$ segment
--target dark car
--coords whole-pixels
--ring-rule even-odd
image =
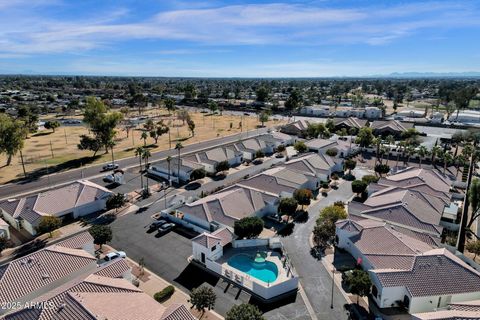
[[[155,221],[154,222],[150,224],[149,229],[151,230],[153,229],[157,229],[166,224],[167,224],[167,221],[162,219]]]

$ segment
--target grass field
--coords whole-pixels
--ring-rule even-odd
[[[89,133],[88,128],[81,126],[62,126],[54,133],[50,130],[38,132],[29,136],[25,143],[23,154],[27,174],[38,175],[66,170],[88,164],[105,162],[111,159],[111,154],[104,154],[105,150],[100,150],[97,157],[92,158],[93,152],[78,150],[77,145],[80,139],[80,135]],[[174,115],[168,116],[166,110],[154,109],[144,113],[158,116],[155,121],[163,120],[170,128],[172,147],[179,141],[184,145],[195,143],[240,132],[239,123],[242,117],[230,115],[217,115],[213,116],[198,112],[189,112],[196,125],[195,135],[192,137],[187,125],[176,119]],[[145,145],[141,137],[141,124],[135,130],[131,131],[127,139],[127,132],[118,127],[114,152],[116,159],[134,156],[134,151],[136,147]],[[0,184],[23,177],[20,155],[18,154],[13,158],[11,166],[6,167],[6,155],[0,155]],[[169,149],[169,143],[168,134],[164,134],[154,146],[155,140],[149,137],[146,141],[147,145],[151,145],[151,152]],[[259,122],[255,116],[243,116],[243,131],[255,129]],[[269,127],[283,123],[280,121],[271,121],[264,124]],[[232,122],[232,129],[229,128]]]

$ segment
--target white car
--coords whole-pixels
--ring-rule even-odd
[[[105,255],[104,260],[107,261],[111,261],[120,258],[126,258],[126,253],[122,251],[117,251],[119,252],[111,252]]]

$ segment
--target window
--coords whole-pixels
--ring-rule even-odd
[[[212,247],[211,250],[212,252],[216,250],[216,245]]]
[[[409,297],[405,295],[403,300],[403,304],[405,308],[405,309],[409,309],[410,301]]]

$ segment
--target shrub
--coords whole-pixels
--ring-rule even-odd
[[[358,195],[362,193],[366,190],[367,186],[368,186],[366,182],[362,180],[354,180],[351,185],[352,189],[352,191]]]
[[[162,290],[154,294],[154,299],[158,302],[163,302],[170,298],[174,293],[176,288],[171,285],[169,285]]]
[[[331,148],[327,150],[326,153],[329,156],[333,157],[337,156],[338,152],[338,150],[334,148]]]
[[[295,150],[300,153],[303,153],[308,151],[308,147],[306,145],[303,141],[299,141],[294,144],[294,146]]]

